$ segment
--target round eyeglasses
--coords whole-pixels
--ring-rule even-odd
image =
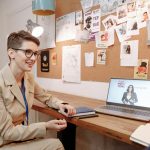
[[[23,51],[24,52],[26,57],[29,58],[31,58],[33,55],[34,53],[35,58],[38,58],[40,56],[41,52],[39,51],[34,52],[30,49],[21,49],[17,48],[13,48],[11,49]]]

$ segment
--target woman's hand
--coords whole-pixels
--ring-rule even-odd
[[[66,128],[67,127],[67,123],[65,119],[60,120],[62,119],[58,120],[53,120],[46,122],[46,129],[51,130],[60,131]]]
[[[66,113],[68,115],[66,116],[71,116],[75,114],[76,114],[76,109],[72,106],[68,104],[61,104],[63,103],[59,104],[59,106],[58,106],[60,110]]]

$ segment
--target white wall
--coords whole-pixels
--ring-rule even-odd
[[[101,82],[83,81],[82,80],[81,84],[68,83],[63,83],[62,80],[58,79],[52,79],[36,78],[38,79],[37,81],[47,89],[54,91],[56,91],[64,93],[76,95],[86,97],[97,99],[106,100],[107,95],[108,83]]]
[[[32,5],[31,4],[32,0],[23,0],[25,1],[17,0],[10,0],[12,1],[6,0],[1,0],[0,3],[0,11],[1,9],[0,18],[1,22],[0,27],[0,53],[0,68],[1,68],[8,62],[7,51],[7,46],[6,48],[7,42],[7,37],[11,31],[12,33],[13,31],[22,29],[22,27],[19,28],[19,24],[23,21],[21,20],[28,14],[25,14],[16,20],[12,23],[13,22],[10,22],[13,16],[18,15],[20,11],[27,8]],[[31,13],[33,12],[28,12]]]
[[[0,68],[5,65],[8,61],[6,45],[6,41],[7,37],[11,32],[20,30],[21,29],[25,29],[26,21],[28,18],[32,18],[33,17],[31,8],[31,4],[32,0],[23,0],[25,1],[17,0],[11,0],[13,1],[7,0],[1,0],[0,3],[1,12],[0,15],[1,22],[0,29],[0,49],[1,53],[0,58]],[[61,79],[52,79],[36,78],[39,80],[37,80],[41,85],[49,90],[51,90],[61,92],[88,97],[92,98],[105,100],[107,95],[108,83],[101,82],[83,81],[79,84],[67,83],[63,83]],[[12,6],[8,9],[4,9],[9,7],[7,6]]]

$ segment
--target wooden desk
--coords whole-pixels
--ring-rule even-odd
[[[75,118],[69,119],[71,118],[67,118],[62,115],[55,110],[44,105],[41,105],[41,103],[37,103],[33,105],[33,109],[43,113],[47,114],[56,118],[65,118],[67,121],[68,122],[77,126],[85,128],[107,136],[120,141],[137,146],[141,147],[142,150],[143,148],[143,147],[131,141],[130,140],[129,138],[132,132],[140,125],[145,124],[145,122],[144,122],[133,120],[117,117],[103,114],[99,114],[99,117],[89,118],[79,119]],[[93,108],[105,104],[105,102],[103,101],[77,96],[66,94],[54,92],[51,92],[52,94],[74,106],[89,106]]]

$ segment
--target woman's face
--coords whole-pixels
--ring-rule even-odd
[[[131,92],[133,88],[132,86],[129,86],[129,92]]]
[[[21,71],[25,72],[27,71],[31,71],[33,66],[35,63],[37,58],[34,56],[34,54],[30,57],[32,58],[27,58],[24,52],[25,51],[15,51],[15,54],[14,61],[17,68],[18,69]],[[24,50],[28,49],[33,50],[31,51],[36,52],[38,51],[38,47],[34,42],[30,41],[25,41],[21,44],[23,45],[19,48]]]

